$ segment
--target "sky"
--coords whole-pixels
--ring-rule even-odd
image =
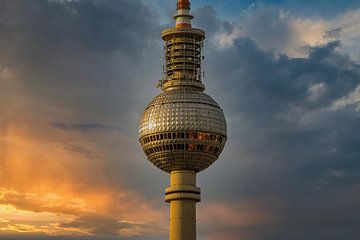
[[[160,34],[163,29],[172,26],[176,0],[0,0],[0,239],[131,240],[164,240],[168,238],[168,205],[164,201],[164,190],[168,183],[168,175],[155,168],[146,158],[138,142],[138,122],[147,103],[161,92],[156,87],[157,80],[162,78],[163,48]],[[206,31],[204,71],[206,91],[223,107],[228,126],[228,141],[218,161],[205,171],[198,174],[198,184],[202,189],[202,202],[197,204],[198,240],[340,240],[359,240],[360,206],[360,44],[360,2],[355,0],[311,1],[298,0],[282,1],[192,0],[193,25]]]

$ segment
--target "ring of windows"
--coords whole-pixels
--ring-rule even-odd
[[[155,153],[171,151],[187,151],[200,152],[209,153],[217,155],[219,153],[220,149],[220,148],[213,146],[209,145],[195,144],[168,144],[164,145],[161,145],[152,147],[145,150],[145,154],[148,156]]]
[[[164,133],[156,134],[144,137],[140,140],[142,144],[146,144],[150,142],[162,140],[179,139],[190,139],[205,140],[217,142],[217,143],[222,144],[225,139],[225,137],[224,136],[212,133],[204,132],[166,132],[168,133]]]

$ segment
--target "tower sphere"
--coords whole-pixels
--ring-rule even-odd
[[[218,104],[208,95],[196,89],[186,88],[175,88],[177,89],[168,90],[155,97],[147,106],[140,122],[140,141],[143,149],[149,160],[156,166],[162,170],[168,172],[176,170],[192,170],[196,172],[201,171],[210,166],[213,162],[217,160],[224,147],[226,139],[226,124],[224,115]]]

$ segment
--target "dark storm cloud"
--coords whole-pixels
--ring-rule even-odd
[[[206,5],[195,9],[194,16],[194,25],[195,27],[199,27],[202,29],[206,29],[206,34],[210,35],[210,36],[216,32],[223,31],[227,32],[231,32],[232,30],[232,26],[228,21],[222,20],[219,19],[215,10],[213,6],[209,5]]]
[[[334,16],[342,13],[348,10],[358,8],[360,4],[358,0],[333,0],[329,1],[325,0],[319,0],[315,1],[311,0],[241,0],[243,1],[225,0],[220,1],[216,0],[196,0],[198,1],[193,1],[193,5],[207,4],[211,4],[217,8],[220,12],[227,15],[234,16],[238,15],[242,10],[245,10],[256,5],[271,5],[278,8],[285,9],[286,11],[290,11],[295,15],[302,15],[300,16],[308,15],[325,17],[330,18]]]
[[[209,169],[201,181],[207,192],[211,190],[209,196],[226,196],[233,201],[248,199],[255,201],[268,199],[268,208],[277,210],[279,214],[275,220],[264,228],[246,228],[236,232],[247,233],[255,239],[325,239],[339,239],[341,235],[345,239],[352,239],[356,236],[360,210],[358,204],[360,179],[359,172],[360,147],[359,143],[360,115],[355,105],[334,109],[334,103],[344,98],[356,90],[360,83],[360,66],[336,50],[341,43],[337,41],[315,47],[307,46],[308,57],[300,58],[291,58],[285,55],[279,55],[260,49],[254,41],[248,38],[238,38],[230,48],[218,49],[213,47],[209,50],[206,66],[207,85],[212,94],[223,106],[228,121],[229,139],[224,153],[216,166],[219,170]],[[277,16],[269,16],[268,20],[262,23],[277,23]],[[219,186],[230,186],[223,189]],[[221,178],[221,182],[216,181]]]
[[[16,1],[1,1],[0,24],[0,49],[2,56],[0,63],[1,68],[12,70],[24,89],[32,94],[32,98],[50,105],[78,113],[73,117],[82,119],[84,114],[89,118],[88,122],[96,121],[99,117],[106,121],[112,121],[114,111],[130,114],[133,102],[143,98],[125,94],[136,89],[140,90],[147,84],[143,73],[147,72],[153,83],[158,76],[152,75],[151,66],[161,63],[152,61],[146,65],[147,59],[156,54],[161,62],[161,51],[157,52],[153,51],[154,42],[158,40],[160,29],[155,20],[154,14],[150,8],[136,1],[31,1],[14,0]],[[118,115],[118,122],[124,121],[123,116]],[[132,97],[134,101],[127,101]]]
[[[240,17],[241,22],[243,27],[242,31],[246,32],[246,36],[257,41],[258,45],[266,49],[275,48],[275,51],[281,49],[289,43],[291,39],[293,31],[290,25],[289,19],[281,15],[285,15],[278,9],[274,7],[269,6],[265,7],[258,6],[248,11],[248,13]]]
[[[160,36],[161,29],[154,10],[138,1],[129,0],[87,1],[49,1],[36,0],[32,1],[20,0],[10,1],[0,0],[1,5],[0,16],[0,69],[5,69],[11,73],[8,81],[0,81],[0,112],[5,111],[13,116],[1,115],[9,120],[15,116],[43,118],[53,127],[71,131],[89,132],[94,129],[101,136],[97,138],[101,140],[106,138],[101,132],[108,136],[112,128],[120,137],[121,145],[112,142],[107,144],[114,144],[119,151],[125,147],[135,154],[139,154],[139,145],[136,137],[139,117],[146,103],[156,91],[155,83],[161,76],[162,46]],[[113,179],[119,179],[118,169],[128,168],[136,160],[134,155],[124,155],[117,153],[108,153],[109,174],[114,174]],[[147,176],[146,170],[141,175]],[[144,168],[152,166],[144,164]]]
[[[91,52],[98,52],[112,53],[115,51],[121,51],[129,57],[137,56],[137,53],[143,49],[139,47],[145,44],[141,36],[151,35],[154,28],[151,21],[153,18],[153,13],[145,6],[136,2],[124,0],[120,1],[56,1],[52,0],[46,1],[27,1],[23,0],[7,1],[1,0],[1,6],[2,6],[0,14],[2,35],[2,43],[6,40],[19,40],[18,44],[23,48],[36,55],[35,50],[43,50],[38,53],[38,57],[51,57],[49,52],[42,52],[45,50],[57,50],[65,45],[68,52],[70,47],[84,49]],[[142,14],[148,16],[148,19],[141,18]],[[34,56],[29,56],[33,60],[39,60]]]
[[[332,42],[326,45],[309,49],[309,58],[289,58],[284,55],[275,56],[270,52],[265,52],[259,49],[251,40],[245,39],[239,39],[228,53],[227,58],[220,63],[223,70],[227,66],[234,67],[234,72],[230,72],[226,75],[232,74],[231,83],[242,87],[233,91],[235,96],[235,91],[239,91],[237,96],[244,99],[235,103],[243,111],[250,113],[259,114],[259,108],[263,109],[262,113],[271,114],[264,117],[267,122],[274,113],[280,113],[293,107],[300,107],[306,110],[328,106],[336,100],[346,95],[355,90],[359,83],[359,67],[348,59],[334,52],[335,48],[339,45],[339,42]],[[265,98],[267,102],[262,102]]]
[[[222,45],[226,45],[233,40],[230,39],[242,36],[249,38],[255,41],[258,47],[268,50],[270,49],[276,52],[287,52],[293,43],[295,38],[296,32],[292,25],[292,21],[288,14],[275,7],[261,4],[253,6],[241,14],[232,22],[221,20],[218,17],[214,7],[210,5],[197,8],[195,12],[196,17],[193,24],[207,31],[208,39],[213,40],[212,38],[223,37],[220,35],[229,35]],[[233,34],[233,38],[229,36]],[[291,49],[292,53],[295,49]]]

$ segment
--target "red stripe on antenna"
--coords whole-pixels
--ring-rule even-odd
[[[190,9],[190,5],[191,5],[189,1],[190,0],[178,0],[177,6],[177,10],[184,9]]]
[[[191,24],[183,23],[179,23],[181,24],[176,24],[176,28],[190,28],[193,26]]]

